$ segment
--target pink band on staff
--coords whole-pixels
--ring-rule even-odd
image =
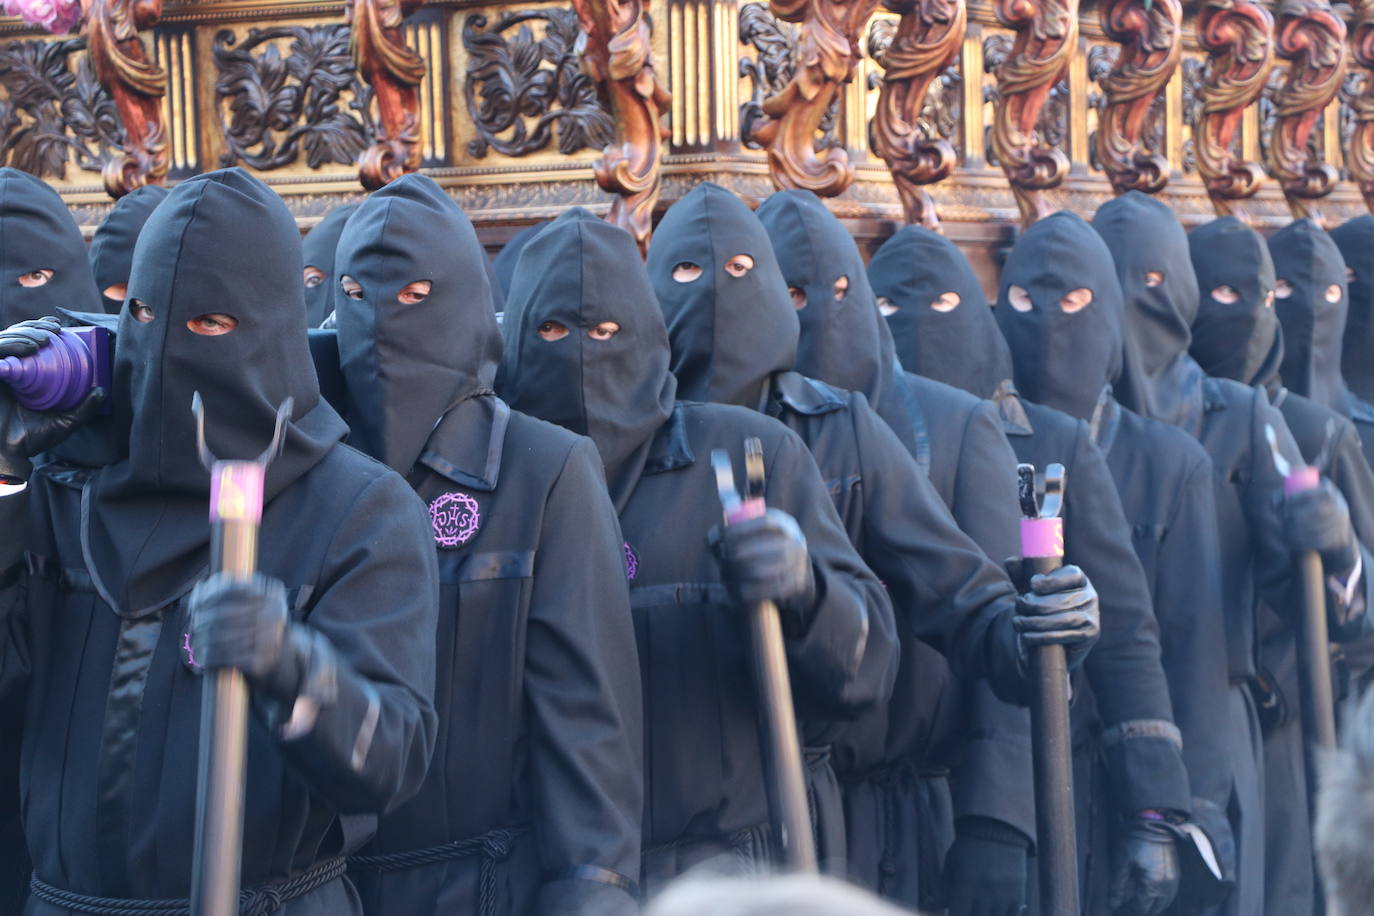
[[[256,462],[232,461],[218,461],[211,470],[210,519],[211,523],[219,521],[238,521],[256,524],[261,520],[264,486],[265,466]]]
[[[1064,543],[1062,519],[1057,517],[1041,519],[1021,519],[1020,524],[1021,554],[1023,558],[1039,558],[1060,557],[1064,556]]]
[[[761,516],[766,512],[766,502],[761,498],[754,498],[742,501],[737,509],[728,514],[728,522],[732,524]]]
[[[1314,489],[1320,486],[1320,470],[1314,466],[1304,466],[1295,469],[1285,478],[1284,485],[1285,496]]]

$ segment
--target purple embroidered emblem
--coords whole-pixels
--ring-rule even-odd
[[[187,665],[192,668],[198,670],[203,667],[196,661],[190,640],[190,635],[189,631],[184,634],[184,640],[182,648],[184,652],[184,660]]]
[[[635,551],[629,543],[625,542],[623,545],[627,581],[634,581],[637,575],[639,564],[639,559]]]
[[[481,520],[478,503],[473,497],[463,493],[451,492],[438,497],[428,506],[436,542],[440,547],[454,548],[466,543],[476,534]]]

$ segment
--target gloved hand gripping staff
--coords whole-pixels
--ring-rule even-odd
[[[239,905],[249,690],[242,673],[234,668],[208,669],[203,683],[191,903],[191,916],[237,916]],[[257,549],[266,471],[270,463],[282,452],[285,428],[294,404],[289,397],[278,407],[272,440],[255,460],[218,460],[206,447],[204,406],[197,391],[191,405],[197,421],[197,444],[201,461],[210,472],[211,572],[251,579],[257,567]]]
[[[1069,711],[1070,688],[1065,649],[1059,645],[1043,645],[1031,650],[1034,690],[1031,707],[1037,831],[1037,852],[1042,913],[1046,916],[1079,916],[1076,839]],[[1044,501],[1037,500],[1034,466],[1018,464],[1018,488],[1023,517],[1020,524],[1022,571],[1027,583],[1033,575],[1048,573],[1063,566],[1064,540],[1061,512],[1066,468],[1055,462],[1046,467]]]
[[[760,737],[767,759],[769,807],[776,836],[782,847],[784,865],[796,872],[815,872],[817,866],[788,667],[778,608],[774,602],[761,600],[747,610],[753,652],[755,680],[760,714]],[[755,437],[745,440],[746,495],[743,501],[736,489],[732,465],[724,450],[713,450],[711,460],[727,525],[762,516],[766,510],[764,498],[764,466],[761,441]]]

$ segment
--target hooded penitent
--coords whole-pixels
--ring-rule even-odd
[[[312,229],[306,234],[301,246],[304,266],[307,273],[305,280],[305,298],[308,327],[318,327],[330,313],[334,305],[334,291],[337,286],[339,274],[335,269],[335,253],[338,242],[346,224],[359,205],[352,204],[335,207]]]
[[[615,508],[622,510],[636,487],[655,432],[671,415],[677,383],[669,371],[670,350],[663,318],[632,236],[581,208],[571,209],[539,233],[525,246],[507,298],[507,313],[502,328],[505,347],[503,396],[514,408],[590,437],[599,448]],[[619,327],[611,334],[608,322]]]
[[[334,297],[342,366],[352,406],[350,443],[405,475],[417,462],[438,418],[477,395],[489,394],[502,348],[484,265],[485,255],[467,216],[432,179],[413,173],[391,182],[360,206],[338,241],[336,268],[339,277],[349,276],[360,288],[351,296],[336,284]],[[403,302],[398,297],[414,281],[428,281],[430,289],[420,301]]]
[[[791,190],[775,193],[759,207],[758,216],[770,237],[788,287],[797,291],[801,336],[795,370],[840,388],[861,392],[908,448],[915,448],[917,422],[911,396],[867,278],[864,261],[851,235],[815,194],[808,191]]]
[[[870,263],[867,273],[895,344],[897,356],[905,370],[952,385],[986,399],[1004,379],[1012,377],[1010,355],[979,282],[962,252],[949,239],[922,226],[905,226],[881,246]]]
[[[104,311],[92,276],[85,243],[65,204],[53,189],[37,178],[13,168],[0,168],[0,328],[22,321],[56,314],[59,308],[89,312]]]
[[[1347,384],[1353,393],[1365,402],[1374,402],[1374,216],[1364,214],[1331,231],[1330,236],[1339,248],[1347,266],[1349,308],[1343,342],[1342,371]]]
[[[295,400],[282,451],[267,472],[264,496],[267,501],[310,470],[347,431],[337,414],[321,399],[307,341],[300,272],[299,232],[291,215],[276,193],[237,167],[199,175],[178,185],[145,225],[135,250],[129,293],[119,326],[112,397],[115,429],[127,432],[127,452],[92,481],[90,514],[83,538],[89,550],[91,570],[108,602],[124,616],[139,616],[176,599],[207,567],[210,532],[207,512],[210,478],[197,453],[196,423],[191,410],[193,392],[203,397],[207,446],[218,458],[251,459],[261,453],[271,439],[277,407],[288,397]],[[229,332],[211,336],[192,331],[189,323],[206,314],[225,314],[238,322]],[[135,302],[151,311],[151,320],[138,321],[130,308]]]
[[[1345,262],[1332,238],[1313,220],[1296,220],[1268,239],[1276,277],[1275,311],[1283,331],[1284,351],[1279,373],[1284,386],[1344,415],[1349,413],[1348,393],[1341,372],[1343,341],[1348,301]]]
[[[510,238],[492,261],[492,269],[503,297],[508,297],[519,258],[525,247],[542,229],[549,225],[549,221],[543,221],[526,227]]]
[[[1170,207],[1142,192],[1132,191],[1103,205],[1095,214],[1092,225],[1111,251],[1125,305],[1125,342],[1122,383],[1116,386],[1116,399],[1137,412],[1195,432],[1200,426],[1202,410],[1202,370],[1187,353],[1191,340],[1190,327],[1198,309],[1198,287],[1192,266],[1186,233]]]
[[[162,186],[146,185],[120,198],[95,232],[90,245],[89,258],[96,286],[100,292],[104,311],[115,313],[120,312],[125,296],[124,288],[129,281],[134,250],[140,231],[157,206],[163,201],[169,192]]]
[[[656,229],[646,265],[667,325],[672,352],[671,369],[678,382],[678,397],[684,400],[733,404],[759,410],[770,374],[791,369],[796,358],[799,331],[797,315],[775,257],[768,234],[750,209],[727,189],[703,182],[670,208]]]
[[[1275,272],[1265,239],[1235,217],[1222,217],[1193,230],[1187,235],[1199,289],[1199,309],[1192,323],[1190,353],[1208,375],[1232,379],[1248,385],[1267,384],[1276,377],[1284,347],[1274,306]]]
[[[1120,372],[1122,347],[1121,293],[1106,246],[1086,222],[1065,210],[1034,223],[1016,242],[1002,270],[996,319],[1011,351],[1017,390],[1031,400],[1083,419],[1090,418],[1105,384],[1115,381]]]

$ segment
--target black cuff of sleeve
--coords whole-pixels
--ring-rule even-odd
[[[957,820],[956,829],[958,835],[1000,843],[1029,850],[1032,842],[1024,833],[1012,826],[996,819],[981,817],[965,817]]]

